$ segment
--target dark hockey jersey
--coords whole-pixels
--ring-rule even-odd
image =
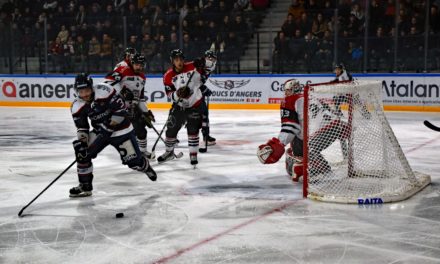
[[[123,135],[131,131],[133,128],[127,117],[127,113],[124,101],[116,92],[114,88],[107,84],[103,83],[98,83],[93,86],[94,100],[90,103],[85,101],[78,97],[73,102],[71,106],[71,111],[74,122],[77,128],[78,132],[86,133],[90,130],[89,119],[93,128],[98,130],[103,125],[113,130],[114,130],[112,137]]]

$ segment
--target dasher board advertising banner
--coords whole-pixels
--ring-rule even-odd
[[[205,84],[214,92],[210,98],[210,107],[214,108],[249,109],[276,109],[284,93],[283,83],[289,79],[294,78],[303,84],[328,82],[335,78],[333,74],[282,74],[240,75],[234,74],[232,75],[212,75]],[[0,106],[69,106],[75,97],[74,84],[74,75],[0,75]],[[382,94],[385,107],[394,110],[437,111],[440,101],[440,74],[354,74],[353,78],[361,80],[379,80],[382,84]],[[169,107],[170,102],[165,93],[162,76],[158,75],[147,76],[145,94],[147,101],[151,107]],[[92,75],[95,84],[104,80],[102,75]]]

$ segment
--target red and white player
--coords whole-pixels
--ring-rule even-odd
[[[163,81],[166,93],[173,103],[167,123],[166,138],[166,152],[157,159],[159,163],[174,159],[174,149],[177,135],[182,126],[186,123],[188,138],[188,142],[190,157],[190,161],[192,165],[198,164],[197,155],[199,143],[199,133],[202,123],[202,110],[201,106],[203,98],[202,92],[199,88],[203,85],[202,76],[205,74],[203,70],[205,66],[205,60],[199,59],[192,62],[185,62],[183,52],[179,49],[171,50],[170,59],[172,65],[163,76]]]
[[[152,158],[150,153],[147,150],[147,131],[145,126],[152,128],[152,124],[155,120],[153,113],[147,108],[145,95],[144,94],[144,90],[146,78],[143,72],[145,63],[145,57],[138,53],[131,56],[129,64],[126,66],[120,66],[111,73],[106,76],[106,82],[114,86],[124,99],[129,115],[129,119],[133,125],[140,150],[148,158]]]
[[[290,143],[290,147],[286,152],[286,169],[292,180],[297,181],[303,174],[303,135],[304,101],[303,88],[296,79],[290,79],[285,82],[284,86],[285,92],[285,96],[280,106],[281,110],[281,129],[278,138],[273,138],[265,144],[258,146],[257,155],[261,163],[266,164],[276,163],[282,156],[286,145]],[[309,109],[312,115],[322,117],[319,130],[309,137],[310,140],[308,145],[309,149],[310,175],[313,176],[315,171],[324,172],[329,172],[331,168],[329,164],[320,152],[328,147],[336,140],[345,140],[349,134],[347,124],[339,119],[341,118],[325,103],[316,100],[310,104]]]
[[[285,96],[282,101],[280,106],[281,116],[281,129],[278,138],[273,138],[265,144],[259,146],[257,153],[260,162],[264,164],[269,164],[277,162],[281,158],[285,151],[285,146],[291,143],[291,147],[287,150],[286,163],[286,168],[293,181],[298,181],[298,179],[303,173],[302,157],[303,151],[302,149],[303,145],[302,128],[304,99],[302,91],[302,87],[297,79],[290,79],[285,82],[284,87]]]
[[[131,47],[127,47],[125,51],[123,56],[123,60],[116,64],[116,65],[113,70],[115,70],[120,67],[124,66],[128,66],[130,65],[130,61],[132,56],[137,53],[136,49]]]

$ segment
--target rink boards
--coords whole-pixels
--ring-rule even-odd
[[[279,104],[284,92],[283,84],[287,79],[296,78],[302,83],[314,83],[327,82],[335,78],[333,74],[283,74],[235,75],[213,75],[206,84],[214,93],[210,98],[210,109],[279,109]],[[75,96],[73,87],[74,75],[0,75],[0,106],[57,107],[69,107]],[[382,82],[382,93],[385,110],[406,111],[426,111],[435,112],[440,111],[440,74],[353,74],[356,79],[378,80]],[[153,108],[169,108],[170,103],[164,91],[162,76],[158,75],[147,76],[145,92],[149,106]],[[93,75],[95,83],[103,80],[103,75]]]

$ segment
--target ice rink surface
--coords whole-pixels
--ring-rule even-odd
[[[432,184],[408,200],[390,204],[364,206],[326,203],[302,199],[301,184],[294,184],[285,176],[284,161],[269,165],[260,164],[255,154],[258,145],[277,135],[280,128],[278,111],[242,111],[214,110],[210,112],[212,136],[216,137],[218,144],[199,156],[199,164],[195,170],[189,163],[186,132],[180,131],[179,138],[181,142],[177,150],[186,154],[183,158],[159,165],[153,164],[158,174],[158,182],[152,182],[143,174],[123,166],[115,149],[108,147],[94,161],[94,196],[80,199],[68,198],[68,190],[78,184],[75,165],[24,212],[24,217],[20,218],[16,214],[74,160],[72,142],[77,135],[68,108],[0,108],[0,263],[254,263],[440,263],[440,133],[425,128],[421,122],[426,119],[440,125],[440,115],[431,113],[408,113],[386,112],[388,119],[413,169],[432,175]],[[165,110],[155,110],[157,130],[161,129],[169,112]],[[157,137],[153,130],[149,130],[149,150]],[[156,150],[156,156],[164,153],[164,145],[160,142]],[[123,212],[126,217],[117,219],[114,214]]]

